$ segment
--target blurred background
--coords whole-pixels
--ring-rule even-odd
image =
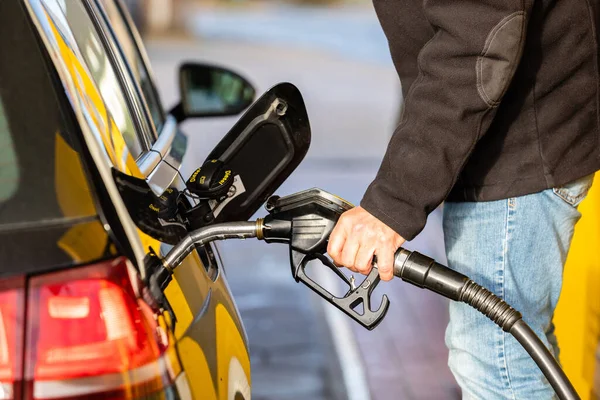
[[[402,102],[400,84],[390,58],[387,43],[370,2],[363,0],[231,0],[227,1],[153,0],[138,1],[130,0],[128,4],[142,32],[161,93],[167,106],[178,101],[177,68],[182,60],[198,60],[227,66],[247,77],[261,94],[280,81],[293,82],[303,93],[311,122],[312,144],[306,159],[277,193],[284,194],[312,187],[319,187],[357,203],[375,174],[397,120]],[[379,285],[392,302],[388,318],[373,332],[368,332],[328,305],[302,285],[295,283],[290,274],[287,251],[283,246],[266,249],[258,243],[223,243],[228,278],[249,335],[252,364],[253,398],[257,400],[336,399],[362,400],[411,399],[459,399],[456,385],[446,365],[447,353],[442,340],[447,319],[447,306],[444,300],[398,282]],[[189,121],[184,128],[200,163],[239,117]],[[411,246],[440,259],[444,258],[439,216],[436,212],[432,217],[426,232]]]
[[[369,0],[125,0],[143,36],[161,94],[168,107],[179,100],[177,69],[181,61],[203,61],[226,66],[248,78],[261,94],[277,83],[287,81],[294,83],[303,93],[311,122],[312,144],[306,159],[277,193],[285,194],[312,187],[319,187],[357,204],[376,172],[402,107],[401,85],[391,62],[386,41]],[[459,399],[460,392],[446,364],[447,351],[444,345],[444,332],[448,317],[446,300],[399,282],[382,283],[377,290],[388,294],[391,304],[388,316],[376,330],[367,332],[291,278],[286,246],[275,246],[266,251],[262,244],[251,242],[224,242],[228,278],[249,335],[252,365],[253,400],[318,400]],[[576,385],[589,388],[596,370],[593,355],[597,346],[599,303],[590,309],[589,289],[582,289],[567,278],[566,291],[572,291],[570,299],[563,300],[557,316],[559,337],[562,333],[563,363],[578,375],[571,377]],[[191,173],[239,117],[190,120],[184,127],[192,148],[197,149],[197,165],[188,165]],[[445,262],[440,209],[430,216],[426,230],[407,246]],[[586,310],[574,313],[574,303]],[[574,248],[584,246],[576,237]]]

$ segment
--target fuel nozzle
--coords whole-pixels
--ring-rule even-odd
[[[352,208],[352,204],[341,198],[319,189],[314,188],[283,197],[273,196],[268,199],[265,207],[269,214],[264,220],[265,227],[264,234],[264,240],[269,243],[278,242],[291,243],[292,249],[305,254],[317,252],[324,252],[327,246],[327,242],[330,234],[342,213]]]
[[[383,296],[381,304],[375,311],[371,309],[371,294],[380,281],[378,270],[374,267],[361,284],[355,285],[353,279],[349,279],[326,255],[328,240],[331,233],[342,213],[352,208],[352,204],[339,197],[319,189],[311,189],[284,197],[273,196],[267,201],[266,208],[269,214],[264,220],[263,225],[262,239],[269,243],[289,243],[292,274],[295,280],[303,283],[322,297],[369,330],[374,329],[384,317],[389,307],[388,296]],[[342,297],[336,297],[308,276],[306,270],[308,263],[317,260],[332,271],[344,282],[348,285],[349,291]],[[363,312],[359,312],[361,304]]]

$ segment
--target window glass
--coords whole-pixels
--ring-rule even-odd
[[[20,1],[0,1],[0,261],[0,275],[5,276],[41,273],[63,267],[89,263],[115,255],[116,249],[99,218],[91,183],[86,172],[78,126],[69,101],[52,63],[36,33],[26,9]]]
[[[0,2],[0,60],[10,60],[10,62],[0,62],[0,232],[38,224],[59,223],[66,224],[71,220],[96,216],[96,210],[79,155],[79,147],[72,134],[78,129],[65,119],[45,59],[40,51],[36,40],[18,2]]]
[[[114,32],[115,40],[120,48],[122,55],[126,60],[136,81],[141,89],[147,103],[155,128],[159,131],[164,121],[163,109],[158,94],[152,81],[150,71],[141,54],[141,50],[137,45],[132,31],[136,28],[128,24],[121,11],[114,0],[99,0],[105,11],[110,24]]]
[[[13,197],[17,189],[19,181],[19,169],[11,133],[9,130],[7,118],[1,99],[1,86],[0,88],[0,203],[8,200]]]
[[[110,113],[126,143],[130,153],[134,158],[138,158],[145,149],[136,131],[136,127],[123,90],[105,49],[86,10],[80,1],[67,1],[64,8],[66,17],[80,51]]]

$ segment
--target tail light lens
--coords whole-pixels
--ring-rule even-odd
[[[21,377],[22,365],[22,355],[24,331],[23,319],[24,315],[24,278],[4,280],[0,281],[0,399],[15,399],[20,398]]]
[[[120,399],[143,398],[156,393],[171,385],[173,378],[164,353],[167,347],[167,336],[157,323],[152,310],[136,295],[125,258],[119,258],[109,262],[32,278],[28,285],[27,314],[28,318],[25,360],[25,371],[27,382],[28,398],[39,399],[107,398]]]

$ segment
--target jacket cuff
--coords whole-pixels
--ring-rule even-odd
[[[409,241],[415,238],[424,228],[427,218],[427,213],[423,210],[408,203],[404,200],[393,196],[386,193],[385,186],[377,178],[370,186],[361,201],[360,206],[396,232],[406,240]]]

